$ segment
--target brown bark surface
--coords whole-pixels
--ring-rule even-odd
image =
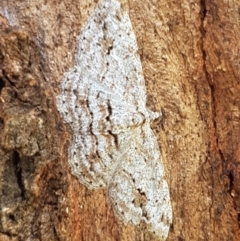
[[[170,189],[174,220],[167,240],[190,241],[235,241],[240,240],[239,224],[240,216],[240,108],[239,92],[240,66],[239,58],[240,46],[240,6],[236,1],[210,0],[184,0],[180,1],[170,0],[160,1],[156,0],[122,1],[123,8],[128,11],[136,34],[147,88],[148,99],[147,104],[150,109],[163,111],[163,119],[153,127],[158,138]],[[131,225],[124,226],[115,219],[105,191],[89,191],[84,187],[70,174],[67,162],[67,150],[70,139],[70,133],[68,127],[64,125],[56,109],[55,97],[58,92],[58,84],[64,73],[72,66],[76,39],[82,26],[96,5],[98,1],[85,0],[55,1],[41,0],[15,1],[1,0],[0,5],[0,176],[0,241],[49,241],[53,240],[90,241],[150,241],[158,239],[147,232],[143,226],[135,227]]]

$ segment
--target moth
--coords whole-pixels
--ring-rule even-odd
[[[105,188],[116,216],[125,223],[130,222],[136,226],[141,222],[145,222],[150,231],[159,236],[162,240],[166,239],[172,219],[172,211],[168,185],[164,177],[164,168],[161,160],[161,156],[156,138],[150,126],[151,121],[159,117],[160,113],[152,111],[146,108],[146,89],[136,38],[128,14],[121,9],[120,3],[116,0],[102,0],[97,7],[82,29],[77,44],[75,58],[75,64],[64,76],[60,84],[60,93],[57,97],[57,107],[65,123],[69,123],[72,133],[72,140],[68,152],[69,164],[73,175],[77,177],[80,183],[91,189]]]

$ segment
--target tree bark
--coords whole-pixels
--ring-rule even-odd
[[[163,160],[168,183],[173,211],[173,221],[167,240],[228,241],[240,240],[239,224],[240,216],[240,133],[239,68],[240,7],[232,0],[203,0],[161,1],[153,0],[127,1],[121,0],[122,6],[129,14],[137,39],[147,90],[147,105],[149,109],[163,112],[163,119],[152,126],[157,136]],[[143,226],[125,225],[115,219],[106,191],[90,191],[78,182],[71,174],[68,167],[67,152],[71,137],[71,131],[63,122],[57,111],[55,99],[63,74],[73,65],[76,40],[81,28],[99,1],[82,0],[58,1],[39,0],[15,1],[1,0],[0,7],[0,161],[0,241],[45,240],[97,241],[158,240]]]

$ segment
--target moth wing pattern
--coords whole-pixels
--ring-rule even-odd
[[[115,214],[120,219],[125,223],[130,222],[137,226],[142,221],[146,223],[150,231],[155,233],[164,240],[166,239],[172,219],[172,211],[168,186],[164,176],[164,170],[159,149],[156,138],[150,127],[151,121],[159,117],[160,113],[150,111],[146,107],[146,89],[136,40],[128,14],[121,10],[120,3],[116,0],[102,0],[84,26],[81,31],[77,44],[75,56],[75,66],[65,73],[60,85],[60,93],[57,97],[57,107],[65,123],[69,124],[72,134],[72,139],[69,147],[68,156],[71,173],[77,177],[79,181],[89,189],[106,188]]]
[[[117,94],[121,101],[140,108],[144,108],[146,101],[146,94],[145,83],[143,75],[141,62],[139,57],[137,43],[128,14],[122,11],[119,1],[113,0],[103,0],[97,7],[84,26],[80,34],[77,45],[76,56],[76,65],[81,67],[81,69],[85,75],[84,78],[89,81],[94,81],[99,84],[104,83],[106,89],[113,93]]]
[[[57,103],[60,112],[64,117],[64,121],[69,124],[73,133],[73,137],[69,149],[69,163],[72,173],[78,177],[79,181],[90,189],[102,188],[106,186],[117,163],[119,156],[127,147],[133,135],[126,133],[127,128],[132,125],[141,124],[143,116],[137,112],[136,107],[123,102],[115,93],[108,91],[105,85],[93,81],[84,83],[80,78],[81,72],[78,67],[75,67],[65,74],[61,84],[61,95],[57,97]],[[76,85],[71,83],[76,83],[78,80],[82,85]]]
[[[142,220],[148,225],[150,230],[164,240],[165,240],[168,234],[170,225],[172,221],[172,212],[168,185],[164,177],[164,171],[158,146],[157,141],[150,127],[150,123],[146,123],[134,129],[135,135],[135,141],[131,143],[121,162],[110,180],[108,191],[109,197],[113,206],[114,212],[117,217],[124,222],[131,222],[137,226]]]

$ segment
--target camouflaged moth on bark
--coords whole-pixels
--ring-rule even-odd
[[[65,73],[60,86],[60,93],[57,98],[58,109],[65,122],[70,125],[72,133],[72,139],[69,149],[69,164],[71,168],[71,173],[76,176],[81,183],[90,189],[106,188],[116,216],[125,223],[130,222],[136,226],[141,222],[145,222],[148,228],[163,240],[167,237],[172,218],[172,212],[168,185],[164,177],[164,170],[156,137],[150,127],[150,122],[159,117],[160,113],[150,111],[146,107],[146,89],[136,39],[128,14],[121,10],[120,3],[116,0],[102,0],[81,31],[77,44],[75,66]]]

